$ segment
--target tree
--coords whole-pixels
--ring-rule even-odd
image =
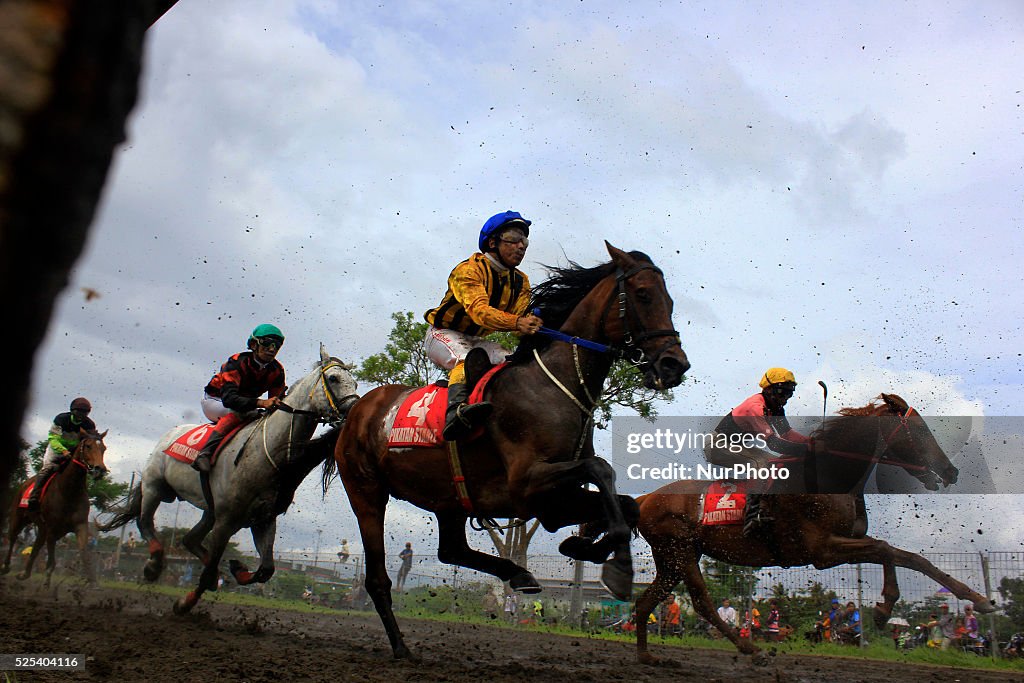
[[[403,384],[413,386],[423,386],[442,377],[444,373],[430,361],[423,347],[423,343],[428,327],[427,322],[416,322],[412,312],[396,312],[391,314],[394,326],[388,336],[388,342],[383,353],[372,355],[364,359],[354,374],[359,379],[380,385],[389,384]]]
[[[1024,627],[1024,578],[1013,578],[1005,576],[1001,578],[998,588],[1001,597],[1004,602],[1003,609],[1006,615],[1012,622],[1015,628],[1019,628]]]

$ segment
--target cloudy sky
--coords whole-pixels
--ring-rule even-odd
[[[802,382],[789,412],[820,415],[819,378],[830,384],[829,408],[863,404],[881,391],[896,391],[925,414],[1019,415],[1024,393],[1019,322],[1024,316],[1020,284],[1024,83],[1021,79],[1024,8],[1019,2],[789,3],[559,2],[465,3],[420,1],[373,4],[327,0],[181,0],[151,31],[140,100],[113,168],[95,227],[37,358],[31,407],[22,434],[34,442],[75,395],[89,396],[98,425],[110,429],[108,463],[119,481],[140,470],[158,437],[176,424],[199,420],[199,398],[210,376],[260,322],[274,322],[288,335],[280,357],[293,380],[305,373],[323,340],[332,354],[352,362],[383,349],[393,311],[421,312],[437,304],[449,269],[473,250],[480,225],[492,213],[513,208],[534,221],[525,269],[535,282],[544,279],[541,264],[604,262],[603,241],[649,253],[665,273],[693,371],[662,414],[721,415],[751,393],[767,366],[790,366]],[[936,518],[910,525],[902,518],[910,503],[869,500],[877,534],[913,550],[1021,549],[1020,534],[991,521],[1007,507],[1024,513],[1022,498],[931,499]],[[340,484],[322,502],[308,481],[295,508],[282,520],[280,549],[313,548],[319,528],[325,550],[358,535]],[[407,536],[432,545],[423,514],[395,505],[390,520],[396,548]],[[160,522],[172,522],[174,506],[165,506]],[[82,286],[102,294],[87,302]]]

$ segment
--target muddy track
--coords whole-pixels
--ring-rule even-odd
[[[955,681],[987,682],[1024,680],[1024,675],[846,659],[779,654],[763,666],[755,666],[749,658],[722,651],[653,647],[653,652],[669,660],[669,665],[654,667],[636,665],[631,644],[488,627],[475,624],[451,624],[400,618],[407,642],[419,658],[415,661],[394,661],[376,614],[305,614],[262,608],[203,603],[188,618],[171,615],[171,597],[146,593],[108,589],[87,590],[66,584],[57,591],[43,594],[36,584],[24,585],[7,576],[0,580],[0,653],[83,653],[88,657],[86,672],[18,672],[16,681],[121,681],[174,682],[247,681],[251,683],[354,680],[365,681],[435,681],[503,683],[509,681],[719,681],[834,682]]]

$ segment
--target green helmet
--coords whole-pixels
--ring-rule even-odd
[[[272,340],[276,340],[279,347],[284,341],[285,337],[279,328],[271,324],[262,324],[254,328],[248,340],[247,346],[251,346],[255,343],[262,339],[269,338]]]

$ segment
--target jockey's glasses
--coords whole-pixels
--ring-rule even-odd
[[[500,238],[499,237],[499,241],[508,244],[516,245],[521,244],[526,249],[529,245],[529,239],[525,236],[521,236],[510,239]]]
[[[284,341],[276,337],[269,336],[263,337],[256,338],[257,344],[262,348],[269,350],[276,350],[281,348]]]

